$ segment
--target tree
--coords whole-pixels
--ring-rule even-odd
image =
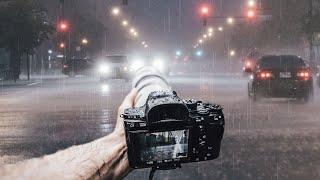
[[[48,39],[50,34],[54,32],[53,26],[49,25],[44,16],[45,12],[40,5],[31,0],[13,0],[8,3],[8,5],[0,8],[0,48],[5,48],[10,54],[10,63],[11,77],[15,80],[19,79],[21,59],[23,55],[33,54],[33,49],[41,44],[44,40]]]

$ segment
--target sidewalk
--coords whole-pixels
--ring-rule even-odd
[[[38,84],[40,82],[38,82],[34,80],[30,80],[30,81],[24,79],[22,80],[18,80],[15,82],[12,80],[0,80],[0,88],[3,87],[21,86],[26,86]]]

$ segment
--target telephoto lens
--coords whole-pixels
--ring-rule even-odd
[[[144,106],[150,93],[157,91],[169,91],[172,89],[171,88],[166,80],[159,71],[155,68],[151,66],[145,66],[145,67],[138,69],[135,73],[132,83],[133,88],[136,88],[138,92],[137,96],[134,103],[134,107],[139,107]]]

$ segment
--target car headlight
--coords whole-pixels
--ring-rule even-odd
[[[131,66],[131,69],[135,71],[136,70],[137,70],[145,65],[144,64],[142,61],[138,60],[136,61],[134,61]]]
[[[164,61],[160,59],[156,59],[155,61],[154,59],[152,66],[153,64],[153,68],[154,67],[160,71],[163,71],[165,66]]]
[[[99,72],[103,74],[109,73],[110,71],[110,67],[108,65],[104,64],[103,64],[99,66]]]

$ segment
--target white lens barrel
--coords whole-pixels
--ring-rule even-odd
[[[157,69],[151,66],[145,66],[145,67],[138,69],[135,73],[132,83],[133,88],[136,88],[138,91],[137,97],[136,97],[134,105],[136,107],[140,107],[144,105],[150,93],[156,91],[169,91],[172,89],[169,85],[166,80]]]

